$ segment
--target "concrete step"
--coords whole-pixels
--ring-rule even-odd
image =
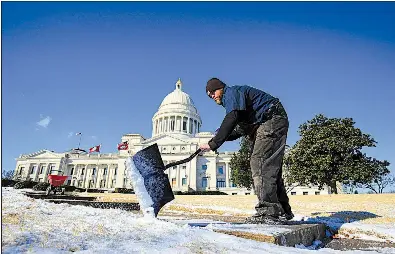
[[[213,220],[195,219],[187,220],[183,219],[179,220],[171,218],[165,220],[183,225],[187,224],[192,227],[201,227],[206,228],[215,232],[231,235],[243,238],[285,246],[295,247],[295,245],[302,244],[305,246],[312,246],[314,241],[319,240],[323,243],[326,236],[326,228],[325,224],[316,224],[304,222],[289,222],[290,225],[278,225],[256,224],[246,224],[239,222],[229,222],[218,220]]]
[[[95,197],[88,197],[69,195],[65,194],[65,195],[58,194],[56,195],[52,194],[46,195],[44,191],[44,193],[39,192],[41,193],[35,192],[36,193],[30,192],[25,192],[24,195],[25,195],[32,198],[41,199],[59,199],[76,200],[93,201],[97,198]]]
[[[120,209],[128,211],[136,211],[136,212],[140,210],[139,204],[137,203],[127,203],[107,202],[91,201],[79,200],[59,199],[47,199],[44,201],[55,203],[57,204],[62,203],[66,203],[72,205],[80,205],[104,209]]]

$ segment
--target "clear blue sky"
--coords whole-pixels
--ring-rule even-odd
[[[2,2],[2,167],[7,170],[15,168],[15,158],[21,154],[46,149],[62,152],[78,145],[78,137],[68,133],[83,132],[81,147],[87,148],[102,143],[102,152],[116,152],[116,146],[124,133],[139,133],[147,138],[151,136],[151,119],[164,97],[172,91],[178,78],[184,82],[184,90],[192,97],[203,120],[202,131],[213,131],[220,125],[225,111],[208,99],[203,88],[210,77],[218,77],[229,85],[246,84],[262,89],[281,99],[289,114],[290,124],[288,143],[292,146],[299,138],[297,131],[299,125],[321,113],[329,117],[352,117],[363,132],[371,134],[378,142],[378,147],[366,150],[370,156],[395,163],[395,98],[395,4],[391,2],[249,2],[210,2],[159,3],[149,2]],[[233,142],[224,146],[221,150],[237,150],[239,143]]]

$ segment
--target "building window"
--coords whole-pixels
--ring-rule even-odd
[[[248,192],[246,193],[244,194],[246,195],[250,195],[250,193]]]
[[[51,174],[51,172],[55,170],[55,165],[51,165],[50,168],[49,174]]]
[[[176,170],[177,168],[177,166],[173,166],[173,169]]]
[[[218,179],[216,185],[217,188],[222,188],[226,187],[225,180],[221,179]]]
[[[296,195],[296,192],[291,192],[291,195]]]
[[[117,175],[117,166],[114,171],[114,176]]]
[[[189,134],[192,134],[193,122],[191,121],[189,121]]]
[[[237,195],[237,193],[232,193],[232,195]]]
[[[123,186],[126,187],[127,183],[127,179],[125,177],[123,181]]]
[[[84,175],[85,168],[82,168],[81,173],[81,175]]]
[[[19,176],[20,174],[21,176],[24,169],[24,167],[21,167],[19,172]]]
[[[94,187],[94,182],[95,181],[91,180],[89,182],[89,187],[87,188],[91,188]]]
[[[41,166],[40,170],[40,174],[43,174],[45,167],[46,166]]]
[[[93,168],[92,171],[92,175],[95,175],[96,171],[96,168]]]
[[[115,187],[116,180],[114,179],[113,178],[111,188]]]
[[[202,187],[205,188],[207,187],[207,179],[208,178],[204,177],[202,179]]]
[[[315,195],[320,195],[320,193],[321,192],[317,191],[316,190]]]
[[[308,192],[303,192],[303,195],[308,195]]]
[[[187,179],[186,178],[182,178],[182,185],[185,186],[187,182]]]
[[[223,170],[223,166],[219,166],[221,167],[218,167],[218,173],[220,174],[224,174]]]
[[[207,170],[207,165],[202,165],[202,170]]]
[[[103,173],[103,175],[107,175],[107,168],[104,168]]]
[[[172,183],[171,184],[173,188],[176,184],[176,178],[172,178]]]
[[[186,134],[187,130],[187,118],[183,118],[183,126],[182,124],[183,128],[182,127],[183,132],[185,132]]]
[[[168,118],[165,118],[164,121],[164,132],[167,132],[168,122]]]
[[[170,128],[171,131],[174,131],[175,129],[175,117],[173,117],[175,116],[171,117]]]
[[[30,174],[33,174],[34,173],[37,166],[32,166]]]
[[[75,174],[74,173],[74,166],[71,170],[70,176],[71,175]]]
[[[182,169],[186,169],[186,168],[185,164],[183,167],[182,165]]]

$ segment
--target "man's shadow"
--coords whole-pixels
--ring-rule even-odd
[[[340,211],[338,212],[320,212],[312,213],[310,217],[306,219],[290,221],[287,222],[288,225],[292,225],[315,224],[325,224],[327,229],[329,230],[332,235],[338,233],[338,231],[343,224],[374,218],[383,217],[373,213],[362,211]],[[323,216],[318,216],[323,213],[330,214]]]

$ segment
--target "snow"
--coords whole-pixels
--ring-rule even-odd
[[[134,190],[139,202],[140,208],[145,216],[148,217],[154,217],[154,212],[153,205],[154,203],[146,188],[144,184],[144,179],[143,177],[135,166],[134,162],[131,156],[126,161],[125,163],[126,169],[127,174],[132,183]]]
[[[180,221],[159,219],[118,209],[103,209],[65,204],[56,204],[37,199],[29,198],[20,192],[29,190],[16,190],[12,188],[2,188],[2,253],[71,253],[69,252],[84,253],[309,253],[316,251],[323,253],[341,253],[327,248],[312,250],[315,246],[306,246],[298,245],[297,248],[280,246],[268,243],[264,243],[214,232],[212,226],[204,227],[194,227]],[[373,230],[394,238],[394,229],[370,224],[367,230]],[[369,251],[342,251],[342,253],[395,253],[395,249],[385,248]],[[356,223],[344,224],[356,228],[365,229],[363,225]],[[318,245],[319,241],[313,244]],[[226,228],[226,224],[221,224]]]

